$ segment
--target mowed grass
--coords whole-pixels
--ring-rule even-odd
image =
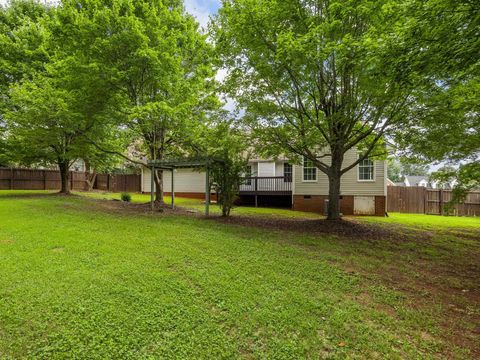
[[[418,254],[424,262],[430,253],[412,251],[402,260],[404,246],[348,240],[337,237],[284,232],[235,226],[191,216],[172,216],[110,212],[91,199],[77,196],[71,197],[0,192],[0,331],[0,358],[93,359],[118,358],[185,358],[208,359],[226,358],[293,359],[312,358],[439,358],[443,357],[474,358],[476,350],[448,341],[440,318],[445,310],[440,301],[430,301],[426,307],[413,304],[410,295],[377,275],[384,265],[397,266],[408,273],[410,264]],[[453,258],[478,255],[478,243],[459,241],[458,249],[452,251]],[[437,245],[433,239],[425,248],[433,248]],[[442,236],[441,246],[446,246]]]
[[[399,224],[411,227],[425,229],[480,229],[480,217],[466,217],[444,216],[417,214],[389,213],[389,217],[366,217],[361,220],[368,222],[384,224]]]
[[[280,217],[287,218],[301,218],[318,219],[324,217],[317,214],[305,212],[295,211],[283,208],[273,208],[242,206],[235,206],[232,210],[232,214],[248,216]],[[205,209],[204,200],[176,197],[175,202],[176,206],[192,209],[203,213]],[[114,200],[120,200],[120,193],[100,192],[96,192],[76,192],[75,194],[95,199]],[[132,193],[132,203],[145,203],[150,202],[150,195],[146,194]],[[221,211],[219,207],[216,203],[212,202],[209,212],[214,215],[220,215]],[[167,204],[171,204],[171,196],[165,196],[163,201]]]

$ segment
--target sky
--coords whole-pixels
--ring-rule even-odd
[[[221,0],[184,0],[185,8],[189,13],[196,17],[201,26],[204,27],[208,24],[209,16],[216,13],[221,4]]]
[[[202,27],[206,27],[209,19],[209,15],[216,13],[221,4],[221,0],[184,0],[185,7],[188,12],[196,17],[198,21]],[[0,5],[5,5],[9,0],[0,0]],[[45,0],[48,2],[55,2],[55,0]]]

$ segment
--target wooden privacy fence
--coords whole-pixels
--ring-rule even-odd
[[[59,170],[49,170],[0,168],[0,190],[59,190],[61,187],[61,179]],[[95,189],[116,192],[141,192],[141,176],[137,174],[118,174],[114,175],[108,174],[98,174],[93,187]],[[70,171],[70,185],[72,190],[88,190],[88,186],[86,180],[87,174],[83,172]]]
[[[413,187],[389,186],[387,194],[387,211],[392,212],[427,214],[441,215],[445,213],[445,206],[452,198],[452,190],[430,189],[422,187]],[[449,214],[459,216],[480,216],[480,192],[470,192],[464,202],[460,204],[455,204],[451,209]]]
[[[137,174],[118,174],[114,175],[108,174],[98,174],[95,181],[94,188],[100,190],[116,192],[141,192],[141,175]]]

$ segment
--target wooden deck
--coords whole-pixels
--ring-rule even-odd
[[[291,177],[278,176],[276,177],[248,177],[244,178],[244,183],[240,187],[239,191],[240,195],[251,195],[258,196],[262,195],[277,196],[287,196],[292,194],[292,181]]]

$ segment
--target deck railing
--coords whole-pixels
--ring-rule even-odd
[[[253,194],[251,195],[260,194],[285,195],[291,194],[292,188],[292,178],[288,176],[275,176],[273,177],[245,177],[243,183],[240,187],[240,194]]]

